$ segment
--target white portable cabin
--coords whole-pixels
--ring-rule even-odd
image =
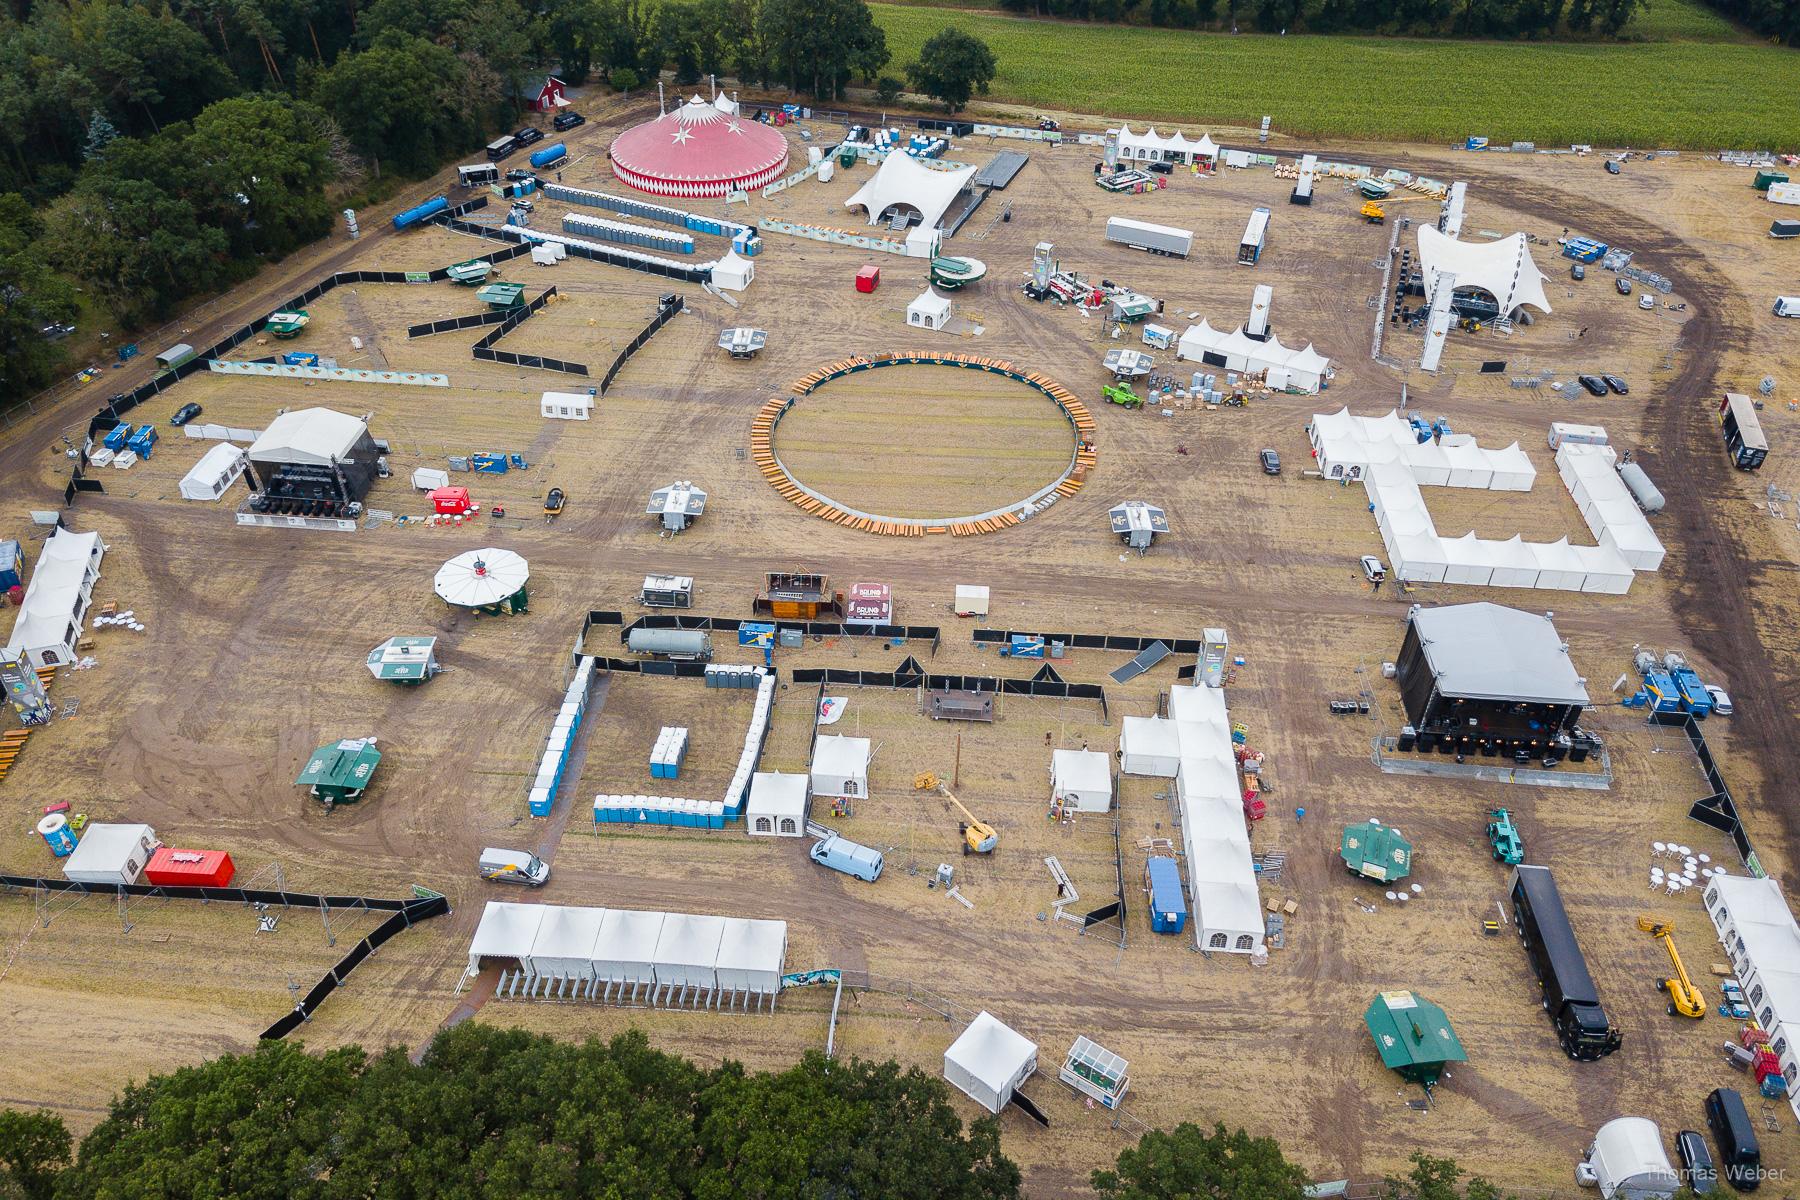
[[[826,796],[859,797],[868,796],[868,768],[871,755],[871,739],[859,737],[821,734],[816,738],[810,773],[812,794]]]
[[[718,987],[716,968],[726,922],[721,916],[669,913],[664,916],[655,949],[655,977],[659,995],[667,1002],[679,1002],[683,997],[709,994]]]
[[[1126,716],[1123,720],[1120,742],[1121,769],[1124,774],[1174,779],[1180,768],[1180,747],[1175,722],[1165,719]]]
[[[95,823],[87,827],[75,849],[64,862],[63,873],[71,881],[95,884],[138,884],[150,856],[160,844],[152,827],[141,823]]]
[[[471,941],[469,955],[469,972],[473,974],[481,969],[484,959],[515,960],[522,971],[529,975],[531,951],[546,910],[546,905],[491,901],[486,904],[476,931]]]
[[[541,394],[540,416],[549,419],[559,419],[585,421],[590,420],[595,398],[587,393],[573,393],[554,391],[547,391]]]
[[[248,459],[244,449],[224,442],[211,446],[179,483],[180,494],[186,499],[201,501],[217,501],[245,471]]]
[[[987,586],[965,585],[956,585],[954,610],[957,616],[987,616],[990,610],[991,592]]]
[[[1015,1089],[1036,1071],[1037,1045],[983,1010],[944,1052],[944,1077],[991,1113],[998,1114],[1008,1105]]]
[[[601,908],[554,905],[543,905],[543,914],[530,951],[528,973],[551,982],[553,988],[560,992],[569,988],[568,982],[583,988],[595,978],[594,948],[607,911]]]
[[[1659,1127],[1652,1121],[1639,1117],[1620,1117],[1608,1122],[1598,1130],[1587,1154],[1586,1163],[1592,1169],[1603,1200],[1649,1200],[1656,1197],[1671,1197],[1681,1187],[1681,1181],[1673,1169],[1665,1152]]]
[[[633,910],[607,909],[591,952],[596,977],[605,998],[625,998],[626,989],[630,989],[630,998],[635,999],[641,989],[647,992],[654,987],[656,952],[666,914]]]
[[[1053,751],[1052,773],[1052,800],[1076,811],[1102,813],[1109,811],[1112,803],[1112,784],[1111,765],[1106,754],[1092,751],[1057,749]]]
[[[908,305],[906,316],[908,326],[933,330],[941,330],[947,325],[952,313],[951,299],[940,295],[929,286]]]
[[[805,832],[808,792],[808,776],[799,774],[760,771],[752,773],[749,798],[747,805],[745,830],[750,836],[803,837]]]
[[[1551,422],[1547,445],[1554,449],[1565,443],[1605,446],[1609,444],[1609,436],[1605,428],[1600,426],[1565,422]]]
[[[726,918],[724,924],[716,964],[717,987],[728,1000],[742,996],[745,1006],[761,1007],[762,998],[767,997],[771,1008],[780,991],[787,944],[787,925],[785,921]]]

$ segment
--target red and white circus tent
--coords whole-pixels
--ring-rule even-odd
[[[789,142],[780,131],[758,122],[742,119],[734,102],[723,96],[710,103],[698,96],[655,119],[625,131],[614,140],[610,152],[614,173],[629,186],[657,195],[690,198],[723,197],[734,191],[747,191],[767,185],[783,176],[789,156]]]

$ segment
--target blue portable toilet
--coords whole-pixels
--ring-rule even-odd
[[[102,441],[103,446],[109,450],[117,451],[124,448],[127,440],[132,435],[132,426],[127,422],[123,422],[107,432]]]
[[[16,540],[0,541],[0,592],[22,585],[25,561],[20,543]]]
[[[1165,934],[1179,934],[1184,930],[1188,913],[1187,904],[1182,888],[1178,863],[1173,857],[1153,856],[1146,863],[1150,895],[1150,918],[1153,932]]]

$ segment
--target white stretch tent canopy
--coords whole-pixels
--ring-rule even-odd
[[[1171,687],[1169,709],[1179,733],[1181,763],[1175,786],[1189,882],[1196,946],[1209,951],[1252,953],[1262,944],[1265,930],[1224,691],[1197,685]]]
[[[946,1079],[992,1113],[998,1114],[1007,1106],[1015,1089],[1036,1070],[1037,1045],[983,1010],[944,1052],[944,1072]]]
[[[250,447],[248,456],[254,461],[326,466],[348,459],[353,448],[367,432],[367,424],[356,418],[320,406],[281,414],[274,419]]]
[[[546,910],[544,905],[489,901],[470,944],[469,969],[471,973],[479,971],[482,958],[515,958],[529,974],[531,951]]]
[[[592,951],[596,975],[602,983],[640,986],[651,986],[655,979],[656,950],[665,918],[665,913],[615,909],[607,909],[604,914]]]
[[[97,823],[89,825],[64,863],[63,870],[65,877],[72,881],[96,884],[138,884],[150,856],[160,844],[152,827],[141,823]]]
[[[821,734],[816,739],[811,769],[811,788],[814,795],[857,797],[868,795],[868,766],[871,755],[871,741],[867,738]]]
[[[757,771],[751,775],[750,792],[746,808],[746,833],[755,836],[802,837],[805,831],[808,796],[808,776],[799,774]]]
[[[1123,721],[1120,740],[1121,770],[1125,774],[1173,779],[1178,772],[1180,763],[1180,748],[1175,722],[1163,718],[1126,716]]]
[[[210,447],[207,451],[182,479],[179,485],[180,494],[186,499],[204,501],[217,500],[245,472],[248,457],[243,449],[226,442],[219,442]]]
[[[659,988],[711,991],[717,987],[716,966],[725,927],[725,919],[721,917],[671,913],[665,915],[656,948],[655,975]]]
[[[1106,754],[1092,751],[1057,749],[1053,751],[1052,774],[1052,799],[1076,811],[1103,813],[1110,810],[1112,799],[1111,765]]]
[[[1427,297],[1433,294],[1435,276],[1442,271],[1454,276],[1454,286],[1479,288],[1494,297],[1502,316],[1509,316],[1518,307],[1528,304],[1547,314],[1552,311],[1543,286],[1549,280],[1532,259],[1525,233],[1520,232],[1499,240],[1482,243],[1465,242],[1440,232],[1432,222],[1418,225],[1419,252]]]
[[[1147,161],[1179,161],[1190,164],[1197,160],[1215,161],[1218,154],[1218,145],[1204,132],[1198,140],[1188,139],[1178,131],[1165,135],[1159,135],[1152,126],[1143,134],[1133,133],[1127,124],[1116,131],[1119,157],[1126,160]]]
[[[558,979],[589,980],[595,976],[594,948],[606,915],[606,909],[573,906],[543,905],[542,918],[534,938],[527,969],[529,974]]]
[[[716,963],[717,985],[722,992],[773,996],[780,991],[787,941],[787,923],[780,921],[726,918]]]
[[[1800,929],[1775,879],[1735,875],[1715,875],[1704,892],[1704,901],[1718,937],[1726,951],[1762,1028],[1768,1031],[1785,1073],[1800,1070],[1800,959]],[[1786,1100],[1800,1117],[1800,1098],[1791,1089]]]
[[[863,207],[868,211],[870,225],[879,224],[883,212],[896,205],[911,207],[921,213],[923,229],[930,230],[938,225],[944,213],[978,170],[973,166],[941,170],[927,167],[911,156],[897,150],[888,155],[871,179],[845,202],[845,208]]]
[[[725,256],[712,264],[712,283],[720,289],[730,291],[744,291],[754,279],[754,260],[739,255],[733,250],[728,250]]]
[[[929,286],[908,305],[906,316],[908,325],[934,330],[942,330],[951,318],[952,306],[950,299],[939,294]]]
[[[1303,350],[1286,347],[1273,334],[1263,341],[1248,336],[1241,326],[1228,334],[1215,330],[1204,319],[1185,330],[1178,342],[1178,359],[1205,362],[1208,354],[1222,359],[1225,370],[1264,374],[1271,389],[1294,389],[1310,394],[1318,393],[1329,375],[1329,360],[1308,344]]]
[[[76,646],[83,628],[106,548],[97,531],[79,534],[58,528],[43,544],[36,567],[27,585],[6,651],[10,655],[22,655],[35,667],[56,666],[76,660]]]

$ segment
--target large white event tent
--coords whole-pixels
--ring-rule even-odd
[[[521,969],[528,970],[531,950],[546,909],[544,905],[489,901],[486,905],[470,946],[469,957],[469,971],[472,975],[481,969],[483,959],[517,960]]]
[[[1198,140],[1190,140],[1178,131],[1166,135],[1159,135],[1152,126],[1143,134],[1135,134],[1126,124],[1115,132],[1120,160],[1182,162],[1190,165],[1197,160],[1216,162],[1219,146],[1204,132]]]
[[[728,918],[725,922],[716,964],[717,986],[722,994],[772,995],[779,992],[787,944],[787,924],[781,921]]]
[[[1263,916],[1223,690],[1200,686],[1179,686],[1169,689],[1169,712],[1179,736],[1181,760],[1176,786],[1189,881],[1196,945],[1203,950],[1252,954],[1264,942]]]
[[[895,206],[911,207],[921,213],[921,226],[928,230],[937,227],[943,215],[976,172],[975,166],[937,169],[924,166],[916,158],[895,150],[882,163],[872,178],[844,202],[846,208],[865,207],[871,225],[878,224],[884,212]]]
[[[559,992],[571,987],[587,989],[595,977],[594,947],[608,910],[598,908],[544,905],[542,918],[531,948],[526,971]]]
[[[1296,390],[1309,394],[1318,394],[1329,375],[1329,360],[1308,344],[1303,350],[1286,347],[1272,334],[1266,341],[1249,337],[1240,326],[1228,334],[1214,329],[1203,319],[1197,324],[1189,326],[1178,341],[1178,359],[1201,362],[1228,370],[1254,374],[1262,372],[1269,387],[1276,390]]]
[[[1394,412],[1374,417],[1355,416],[1346,410],[1315,415],[1308,432],[1319,468],[1325,479],[1363,483],[1394,570],[1401,580],[1616,594],[1628,592],[1635,570],[1656,570],[1662,562],[1663,548],[1614,469],[1610,447],[1565,442],[1556,455],[1559,471],[1599,544],[1592,546],[1571,545],[1566,537],[1550,543],[1443,536],[1436,529],[1421,489],[1425,486],[1467,487],[1496,491],[1529,491],[1537,475],[1528,455],[1515,443],[1499,450],[1482,448],[1468,435],[1447,435],[1420,441],[1413,427]]]
[[[1425,222],[1418,225],[1419,252],[1427,297],[1434,293],[1436,277],[1442,272],[1454,276],[1453,287],[1481,289],[1493,297],[1502,316],[1510,316],[1519,306],[1530,305],[1547,314],[1552,311],[1544,286],[1548,278],[1531,257],[1525,233],[1520,232],[1498,240],[1480,243],[1463,241],[1440,232],[1434,223]]]
[[[946,1079],[992,1113],[998,1114],[1008,1105],[1016,1088],[1036,1070],[1037,1045],[983,1010],[945,1050],[944,1071]]]
[[[666,914],[656,948],[656,975],[660,999],[678,1003],[689,992],[700,995],[709,994],[717,987],[716,966],[725,926],[723,917],[671,913]]]
[[[37,565],[27,585],[6,651],[9,656],[22,655],[35,667],[57,666],[75,661],[79,641],[107,547],[96,532],[78,534],[59,528],[44,542]]]
[[[605,999],[626,998],[626,988],[630,989],[630,999],[635,1000],[641,990],[654,989],[656,950],[666,913],[633,910],[607,909],[592,951],[597,979]]]

